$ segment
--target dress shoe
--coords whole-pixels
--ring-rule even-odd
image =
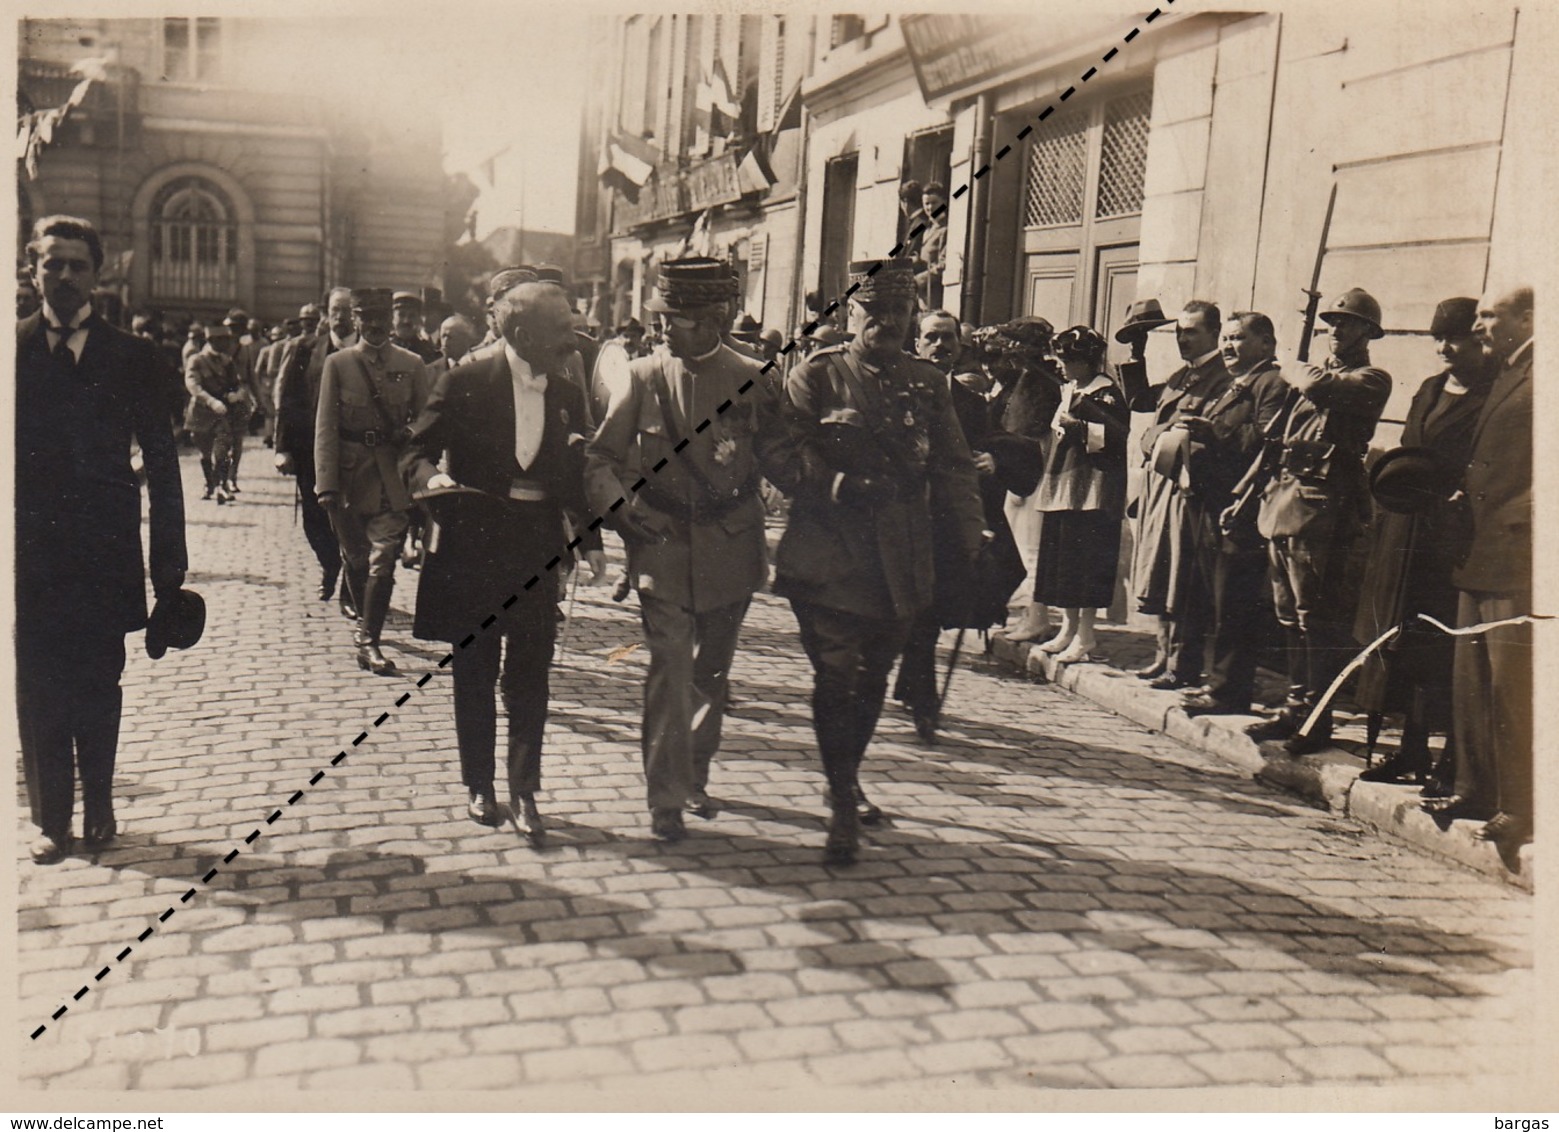
[[[1296,757],[1318,753],[1333,746],[1331,728],[1318,726],[1308,735],[1295,734],[1285,741],[1283,745],[1285,751],[1290,755]]]
[[[538,847],[545,841],[545,827],[533,794],[511,795],[510,802],[510,809],[513,815],[516,827],[522,836],[534,847]]]
[[[111,813],[105,818],[91,819],[85,820],[83,832],[83,844],[90,849],[102,848],[113,842],[117,835],[117,822]]]
[[[328,601],[335,596],[339,572],[339,568],[334,570],[322,569],[318,592],[319,601]]]
[[[213,486],[208,485],[205,489],[201,499],[205,500],[209,500],[213,498],[214,490]]]
[[[681,810],[671,808],[664,808],[652,811],[651,833],[655,840],[669,844],[679,842],[687,836]]]
[[[1532,840],[1533,834],[1533,823],[1531,818],[1524,818],[1502,811],[1498,813],[1474,834],[1478,839],[1497,843],[1503,847],[1516,848]]]
[[[1277,740],[1286,740],[1294,736],[1298,729],[1300,721],[1288,712],[1284,711],[1269,719],[1246,728],[1245,734],[1258,743]]]
[[[824,850],[824,860],[827,865],[850,865],[855,863],[859,853],[860,831],[861,821],[855,807],[841,805],[833,810]]]
[[[1149,686],[1154,689],[1161,690],[1178,690],[1196,686],[1197,681],[1185,679],[1173,672],[1165,672],[1149,681]]]
[[[686,812],[705,820],[709,820],[716,816],[716,808],[712,800],[704,789],[699,788],[694,790],[689,796],[684,807]]]
[[[1163,675],[1167,670],[1167,660],[1162,657],[1156,657],[1149,665],[1129,670],[1129,674],[1133,675],[1145,680],[1155,679]]]
[[[1183,701],[1181,706],[1186,715],[1192,718],[1209,715],[1233,715],[1248,714],[1250,705],[1222,701],[1211,695],[1204,692],[1189,697]]]
[[[491,827],[496,827],[501,819],[494,791],[490,789],[485,791],[470,791],[467,815],[478,824]]]
[[[1424,800],[1420,804],[1420,809],[1429,815],[1442,830],[1447,829],[1456,820],[1466,820],[1489,821],[1493,816],[1492,807],[1476,799],[1454,793],[1444,797]]]
[[[1075,638],[1075,632],[1069,633],[1063,631],[1038,646],[1040,652],[1052,655],[1056,655],[1066,651],[1072,644]]]
[[[1092,658],[1091,650],[1097,642],[1086,641],[1079,637],[1074,639],[1067,647],[1055,656],[1056,662],[1060,664],[1078,664],[1091,662]]]
[[[57,863],[69,853],[73,846],[73,837],[68,831],[57,836],[41,834],[30,844],[30,854],[34,864],[47,865]]]
[[[914,709],[912,713],[914,726],[917,736],[925,745],[930,746],[935,745],[939,720],[938,712]]]
[[[1432,772],[1425,777],[1421,793],[1425,800],[1438,800],[1448,797],[1454,793],[1454,779],[1441,777]]]
[[[1359,776],[1359,780],[1376,783],[1401,784],[1416,784],[1422,781],[1426,773],[1426,767],[1421,757],[1413,753],[1398,751],[1377,765],[1363,771]]]
[[[1051,632],[1051,624],[1044,607],[1031,604],[1026,608],[1022,618],[1017,625],[1003,631],[1003,635],[1008,641],[1017,642],[1033,641],[1042,638]]]
[[[341,615],[346,619],[354,622],[360,620],[360,615],[348,592],[347,587],[343,586],[339,595],[338,605]]]

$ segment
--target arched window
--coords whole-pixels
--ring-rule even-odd
[[[237,252],[238,248],[236,213],[225,193],[216,185],[200,177],[188,176],[174,179],[160,189],[151,205],[151,287],[153,298],[235,302],[238,296]]]

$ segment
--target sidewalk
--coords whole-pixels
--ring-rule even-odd
[[[1443,831],[1418,805],[1421,796],[1417,787],[1359,781],[1366,764],[1360,754],[1365,744],[1365,720],[1359,713],[1338,709],[1336,734],[1341,744],[1313,756],[1291,757],[1276,743],[1258,744],[1244,734],[1244,728],[1262,717],[1254,715],[1188,717],[1180,708],[1180,693],[1154,690],[1125,670],[1149,663],[1154,651],[1150,634],[1122,627],[1101,626],[1093,664],[1060,665],[1033,644],[1011,642],[996,633],[991,636],[991,655],[1028,678],[1053,684],[1091,700],[1114,713],[1204,751],[1327,810],[1350,817],[1380,835],[1532,892],[1536,847],[1529,843],[1507,862],[1492,844],[1475,839],[1480,822],[1459,820]],[[1283,691],[1269,673],[1258,673],[1258,699],[1278,702]],[[1376,751],[1377,758],[1391,754],[1397,733],[1385,732]]]

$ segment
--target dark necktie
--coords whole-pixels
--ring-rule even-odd
[[[60,327],[50,326],[50,330],[58,335],[58,339],[51,353],[55,361],[67,368],[74,369],[76,364],[76,359],[69,345],[70,339],[74,331],[67,327]]]

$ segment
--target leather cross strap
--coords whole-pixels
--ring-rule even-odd
[[[756,482],[750,482],[739,487],[734,496],[723,492],[710,481],[695,458],[684,459],[683,464],[689,470],[706,497],[704,501],[693,501],[694,510],[724,507],[743,498],[749,489],[756,489]],[[669,425],[675,419],[671,414],[669,390],[669,381],[664,371],[664,362],[657,356],[654,373],[655,379],[651,384],[664,421]],[[755,411],[751,401],[744,404],[750,414]]]
[[[367,385],[372,403],[387,432],[393,435],[399,433],[404,426],[396,423],[389,410],[377,381],[359,353],[352,356]]]

